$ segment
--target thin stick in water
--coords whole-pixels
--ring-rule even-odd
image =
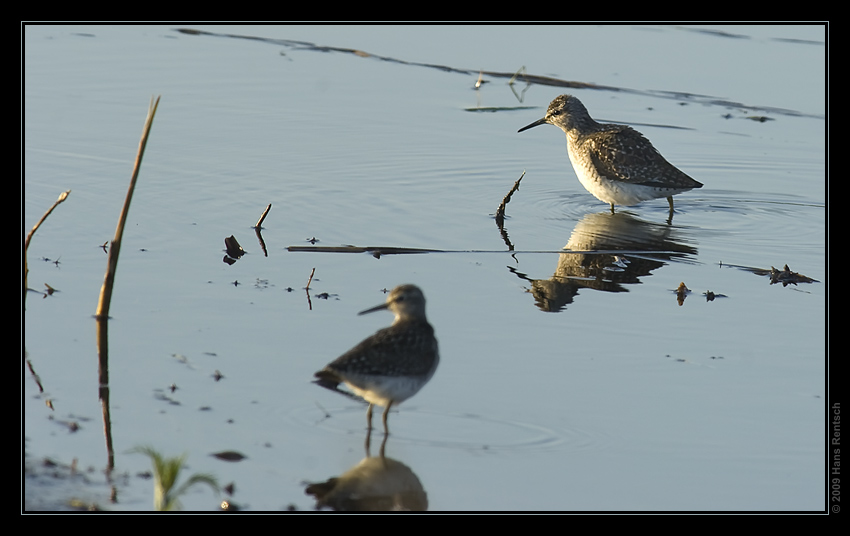
[[[160,98],[156,96],[156,101],[152,97],[139,145],[129,187],[119,219],[115,234],[108,252],[108,264],[97,308],[96,318],[107,319],[111,300],[121,243],[125,226],[147,141]]]
[[[24,302],[25,301],[28,287],[27,282],[28,269],[27,262],[27,250],[33,236],[37,230],[46,219],[58,205],[65,201],[65,200],[72,190],[69,190],[62,193],[59,197],[34,226],[26,237],[25,242],[24,259],[25,265],[23,291]]]
[[[522,178],[524,177],[525,171],[523,171],[519,179],[515,183],[511,189],[508,193],[503,199],[501,203],[496,212],[495,218],[499,221],[503,221],[504,219],[506,207],[507,203],[510,202],[512,196],[514,192],[518,191]]]
[[[307,287],[306,285],[305,290],[309,290],[310,286],[311,283],[314,276],[315,270],[315,266],[312,270],[308,280]]]
[[[272,204],[268,204],[268,205],[258,221],[255,227],[256,229],[260,229],[262,225],[262,224],[270,210],[272,206]]]

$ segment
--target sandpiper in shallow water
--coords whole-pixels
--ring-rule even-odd
[[[373,404],[385,407],[383,414],[384,431],[388,434],[387,418],[390,408],[415,395],[432,377],[439,362],[438,347],[432,326],[428,323],[425,313],[425,299],[421,290],[414,285],[406,284],[394,288],[387,297],[386,303],[360,312],[360,315],[388,308],[396,316],[392,326],[380,330],[360,343],[316,373],[318,385],[345,394],[349,394],[339,389],[339,384],[344,383],[354,392],[369,403],[367,413],[368,429],[371,430]]]
[[[643,135],[630,127],[623,125],[599,123],[592,119],[584,105],[576,97],[569,95],[560,95],[551,102],[544,117],[520,129],[518,133],[545,123],[560,127],[566,135],[568,154],[576,174],[585,189],[599,199],[611,205],[612,213],[615,204],[628,206],[647,200],[666,197],[672,214],[673,208],[672,196],[696,188],[701,188],[703,184],[693,179],[668,162]]]

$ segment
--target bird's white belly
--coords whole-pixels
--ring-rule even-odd
[[[652,186],[633,184],[626,181],[611,179],[598,173],[590,160],[579,158],[572,149],[572,145],[568,144],[568,152],[571,163],[578,178],[585,189],[601,201],[611,204],[627,206],[634,205],[643,201],[674,195],[690,189],[672,188],[661,188]]]
[[[413,396],[430,380],[436,368],[435,365],[427,376],[388,376],[366,375],[354,375],[344,381],[351,390],[368,402],[384,407],[391,401],[396,405]]]

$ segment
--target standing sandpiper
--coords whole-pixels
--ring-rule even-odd
[[[383,414],[384,432],[388,435],[387,416],[392,405],[400,403],[416,394],[432,377],[439,363],[438,346],[433,329],[426,319],[424,294],[417,286],[408,284],[398,286],[391,291],[384,304],[362,311],[360,315],[387,308],[396,315],[392,326],[380,330],[360,343],[316,373],[318,385],[345,394],[350,394],[337,388],[340,383],[348,384],[351,390],[369,403],[367,412],[368,430],[371,431],[372,409],[375,404],[385,407]]]
[[[642,134],[625,125],[599,123],[592,119],[584,105],[576,97],[569,95],[560,95],[551,102],[544,117],[518,130],[518,133],[545,123],[560,127],[566,134],[568,154],[576,175],[585,189],[599,199],[610,204],[613,213],[615,204],[629,206],[646,200],[667,197],[671,215],[673,211],[673,195],[704,186],[668,162]]]

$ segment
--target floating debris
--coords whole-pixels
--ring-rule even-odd
[[[226,254],[222,261],[231,265],[233,264],[246,253],[232,234],[230,237],[225,238]]]
[[[709,290],[702,294],[706,297],[706,302],[714,301],[715,298],[724,298],[729,297],[723,294],[715,293]]]
[[[525,110],[529,110],[537,107],[531,106],[501,106],[485,107],[477,106],[475,107],[464,108],[464,111],[473,112],[493,112],[508,111]]]
[[[43,298],[45,298],[50,295],[52,295],[56,292],[60,292],[58,290],[52,287],[46,283],[44,283],[44,285],[47,289],[44,294]]]
[[[770,275],[770,284],[782,283],[783,287],[787,286],[789,284],[797,285],[797,283],[806,283],[819,282],[802,274],[791,271],[786,263],[782,271],[780,271],[771,266]]]
[[[753,273],[757,275],[770,277],[770,284],[781,283],[785,286],[789,284],[806,283],[818,283],[820,281],[798,273],[791,271],[786,263],[782,271],[778,270],[772,266],[769,270],[767,269],[730,264],[726,264],[719,262],[720,267],[724,266],[733,267]]]
[[[234,451],[223,451],[221,452],[210,454],[216,458],[225,461],[234,462],[238,462],[248,457],[238,452]]]
[[[489,82],[488,80],[484,80],[483,77],[483,70],[479,72],[479,75],[473,89],[477,90],[484,84]]]
[[[679,306],[682,306],[684,302],[687,295],[691,293],[691,290],[687,288],[684,282],[680,282],[680,284],[675,291],[676,295],[677,295],[677,299]]]
[[[434,252],[440,252],[443,250],[415,248],[395,247],[362,247],[350,245],[344,246],[288,246],[286,251],[295,252],[319,252],[342,253],[368,253],[379,259],[381,255],[394,254],[414,254]]]

